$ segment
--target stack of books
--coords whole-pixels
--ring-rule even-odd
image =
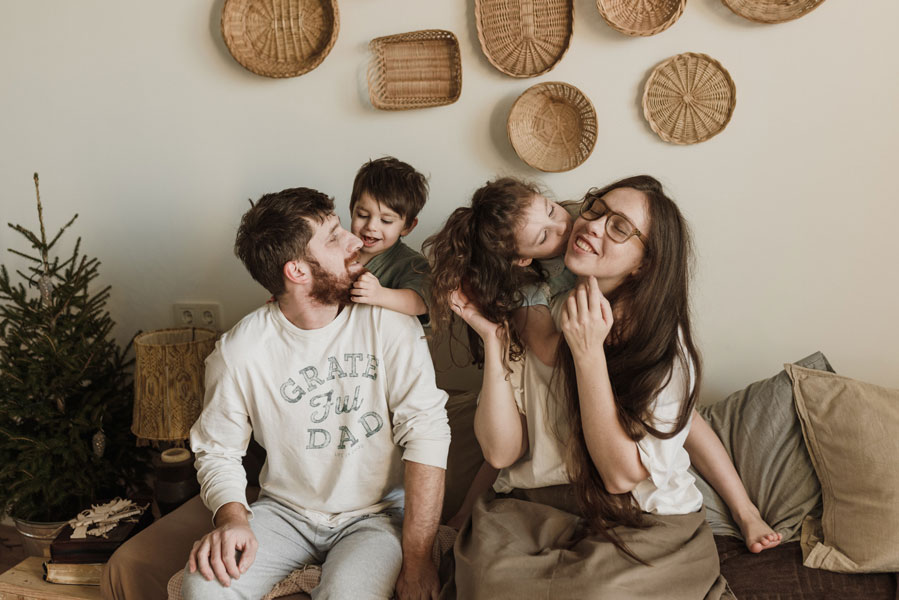
[[[75,530],[71,523],[66,525],[50,545],[50,560],[43,563],[44,578],[47,582],[78,585],[99,585],[103,567],[118,547],[128,539],[150,524],[153,518],[150,510],[146,509],[138,515],[122,521],[101,536],[88,535],[82,538],[71,538]]]

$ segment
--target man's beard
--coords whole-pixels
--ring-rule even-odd
[[[351,300],[351,291],[353,283],[363,271],[354,276],[346,272],[341,276],[335,275],[323,269],[317,261],[311,257],[306,259],[309,266],[313,281],[309,295],[312,300],[322,305],[348,304]],[[352,258],[350,262],[356,259]]]

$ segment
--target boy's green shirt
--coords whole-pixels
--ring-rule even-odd
[[[429,264],[423,255],[404,244],[402,240],[398,240],[393,246],[384,252],[372,258],[365,266],[371,273],[377,277],[382,287],[393,289],[411,289],[420,295],[427,306],[429,302],[426,288],[429,271]],[[428,314],[418,315],[420,321],[425,325],[429,321]]]

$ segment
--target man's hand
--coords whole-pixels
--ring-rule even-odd
[[[189,557],[189,569],[192,574],[198,570],[205,579],[210,581],[215,577],[225,587],[230,586],[231,579],[237,579],[250,568],[255,558],[258,543],[249,525],[246,510],[243,505],[237,502],[230,502],[217,510],[215,520],[217,527],[194,544]],[[236,559],[237,551],[242,552],[239,564]]]
[[[439,593],[439,582],[436,568],[431,560],[430,556],[414,559],[404,556],[403,565],[396,584],[396,596],[398,600],[437,600]]]

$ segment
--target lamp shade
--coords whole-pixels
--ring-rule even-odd
[[[140,441],[180,441],[189,437],[189,431],[202,409],[204,390],[205,359],[214,349],[216,334],[213,330],[199,328],[179,328],[158,330],[141,334],[134,338],[136,361],[134,381],[135,391],[132,431]]]

